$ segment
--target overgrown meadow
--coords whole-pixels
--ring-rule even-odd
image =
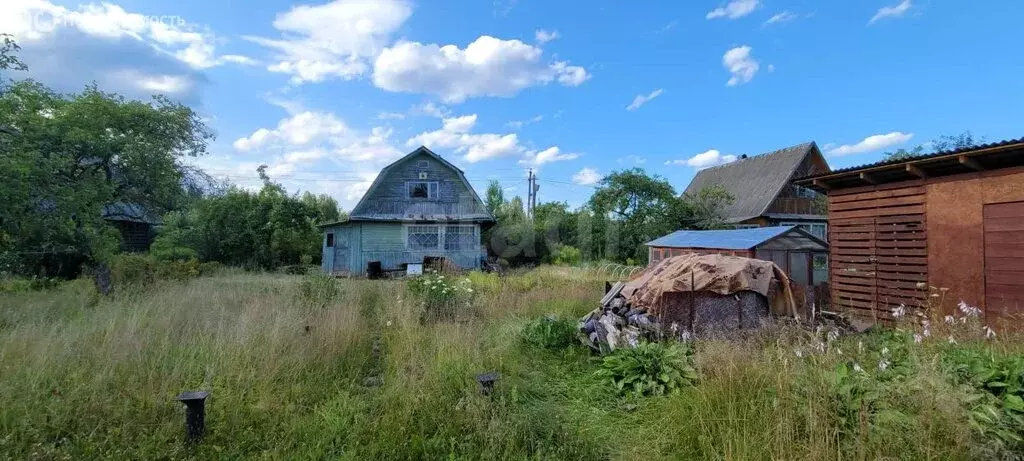
[[[111,296],[100,297],[88,280],[71,281],[37,291],[23,290],[0,295],[0,457],[12,459],[443,459],[1015,459],[1021,454],[1023,341],[985,333],[977,312],[965,305],[949,318],[926,319],[907,312],[898,326],[843,337],[830,330],[782,325],[732,340],[698,338],[692,343],[655,344],[600,359],[573,340],[575,320],[597,306],[604,279],[580,268],[546,267],[500,277],[492,274],[431,276],[412,282],[332,279],[327,277],[223,272],[219,275],[118,287]],[[184,390],[209,390],[206,439],[194,446],[184,442],[184,410],[174,397]],[[491,395],[482,396],[476,375],[491,371],[501,374]]]

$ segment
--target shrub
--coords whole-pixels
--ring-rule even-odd
[[[314,272],[303,277],[299,284],[299,298],[303,302],[322,308],[338,298],[342,291],[338,281],[332,276],[328,274],[320,272]]]
[[[634,348],[620,348],[603,358],[601,369],[597,371],[598,377],[607,380],[621,393],[638,396],[663,395],[676,392],[682,388],[694,385],[697,380],[697,374],[692,363],[692,349],[684,343],[669,343],[648,342],[639,344]]]
[[[40,291],[58,286],[60,282],[58,278],[36,277],[29,278],[15,277],[5,278],[0,279],[0,293],[15,292]]]
[[[411,279],[408,284],[410,291],[423,299],[424,319],[455,319],[462,313],[471,309],[475,295],[470,278],[461,279],[434,272],[430,272],[422,276]]]
[[[529,322],[524,328],[522,334],[524,341],[530,344],[550,349],[563,349],[569,347],[577,342],[578,328],[577,323],[570,319],[562,319],[552,314],[550,314]]]
[[[1020,453],[1024,448],[1024,408],[1024,356],[1002,356],[989,351],[952,347],[943,352],[942,361],[945,369],[957,382],[971,386],[976,394],[971,400],[971,424],[980,434],[992,444],[991,449],[998,454]]]
[[[159,260],[151,255],[141,254],[121,254],[111,258],[109,262],[111,273],[111,279],[115,288],[127,285],[136,285],[143,286],[151,284],[159,280],[175,280],[182,281],[201,276],[203,267],[196,259],[176,260]],[[215,267],[207,265],[205,268],[212,271]]]
[[[578,265],[581,260],[581,251],[573,246],[563,245],[558,250],[553,261],[557,265]]]

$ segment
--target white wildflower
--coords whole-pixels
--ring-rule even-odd
[[[990,339],[995,338],[996,334],[994,330],[988,326],[984,326],[985,338]]]
[[[862,341],[858,341],[858,353],[863,353],[863,343]]]
[[[803,357],[803,354],[801,350],[797,349],[793,352],[795,352],[796,357],[801,358]]]
[[[830,342],[837,340],[839,337],[839,331],[835,329],[828,331],[827,337],[827,341]]]
[[[913,336],[914,342],[917,343],[922,343],[923,339],[923,338],[921,334],[916,334],[916,332]]]
[[[977,307],[968,305],[963,301],[961,300],[958,305],[959,310],[963,313],[965,317],[977,317],[981,314],[981,310]]]
[[[388,327],[392,326],[393,322],[389,320],[389,321],[386,322],[386,326]]]
[[[854,363],[853,366],[853,370],[856,372],[863,372],[864,370],[856,363]]]
[[[904,304],[900,304],[899,306],[893,309],[892,310],[892,315],[894,319],[898,319],[906,315],[906,308]]]
[[[884,371],[890,366],[891,362],[888,361],[884,359],[879,362],[878,366],[879,370]]]
[[[826,348],[825,344],[820,342],[818,342],[815,346],[819,353],[824,353]]]
[[[838,355],[842,355],[842,351],[839,347],[835,348],[835,350],[837,354]]]
[[[883,347],[883,348],[881,352],[882,355],[887,355],[889,353],[889,349],[887,347]]]
[[[952,335],[950,337],[949,335],[948,342],[951,344],[957,344],[957,342]]]
[[[955,324],[956,320],[952,315],[946,315],[944,318],[944,322],[951,325],[954,324]]]

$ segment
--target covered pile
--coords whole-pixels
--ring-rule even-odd
[[[772,262],[735,256],[691,254],[664,259],[629,282],[614,284],[601,300],[601,305],[582,319],[579,326],[593,349],[604,351],[635,344],[640,338],[657,339],[666,334],[684,336],[694,333],[758,328],[770,320],[771,314],[796,316],[796,308],[786,274]]]

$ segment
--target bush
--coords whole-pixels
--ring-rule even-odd
[[[577,322],[569,319],[562,319],[552,314],[550,314],[530,322],[524,327],[522,335],[525,342],[529,344],[549,349],[564,349],[572,345],[577,342],[578,329]]]
[[[40,291],[58,286],[60,282],[58,278],[36,277],[29,278],[13,277],[0,279],[0,293],[35,291]]]
[[[648,342],[639,344],[634,348],[619,348],[604,358],[597,376],[608,381],[622,394],[638,396],[663,395],[676,392],[682,388],[694,385],[697,380],[697,374],[692,362],[692,350],[688,345],[681,343],[668,343]]]
[[[471,280],[467,278],[459,279],[434,272],[430,272],[420,277],[411,279],[408,284],[410,291],[423,299],[424,319],[436,320],[441,319],[453,320],[466,311],[470,310],[475,296]]]
[[[946,370],[957,382],[971,386],[976,394],[971,400],[971,425],[992,445],[991,449],[997,454],[1021,453],[1024,447],[1024,360],[1022,356],[1002,356],[992,352],[973,349],[951,347],[943,353],[942,361]]]
[[[339,297],[342,291],[338,281],[331,275],[320,272],[314,272],[303,277],[299,284],[299,297],[301,301],[321,308],[325,307]]]
[[[581,254],[580,250],[574,247],[566,245],[562,245],[558,250],[553,261],[554,264],[559,265],[578,265],[581,260]]]

